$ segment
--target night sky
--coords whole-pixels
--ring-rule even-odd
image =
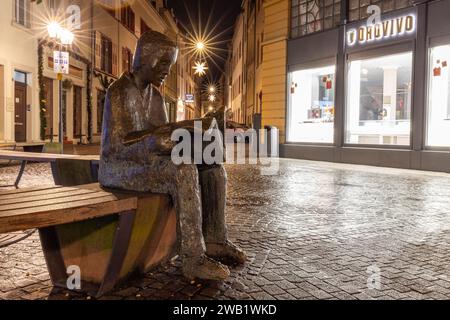
[[[225,61],[227,56],[227,44],[231,41],[233,34],[235,21],[240,11],[242,0],[168,0],[168,6],[174,9],[177,18],[182,26],[192,32],[194,28],[199,29],[198,21],[201,21],[202,29],[205,29],[209,18],[208,32],[217,26],[214,30],[214,34],[224,33],[214,42],[221,42],[214,45],[214,47],[220,47],[220,50],[213,51],[222,58],[214,57],[214,62],[220,67],[216,67],[212,61],[208,61],[209,70],[207,76],[209,81],[215,82],[219,79],[224,68]],[[193,26],[187,14],[189,13],[194,26]]]

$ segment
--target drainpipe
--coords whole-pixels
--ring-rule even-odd
[[[91,100],[91,110],[90,112],[91,122],[90,124],[91,128],[88,128],[88,142],[92,144],[93,132],[93,124],[92,120],[93,116],[93,90],[94,86],[93,84],[94,80],[94,76],[95,60],[96,59],[95,52],[95,41],[94,18],[94,1],[91,1],[90,10],[91,18],[90,16],[91,38],[91,58],[90,79],[91,77],[90,86],[91,86],[90,91],[91,97],[89,97]],[[89,137],[89,132],[91,133]],[[97,131],[99,131],[98,128]],[[89,118],[88,121],[89,123]]]

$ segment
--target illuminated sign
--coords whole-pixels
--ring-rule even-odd
[[[408,34],[413,34],[416,29],[416,17],[413,13],[409,15],[387,20],[370,25],[364,25],[356,29],[350,29],[347,33],[347,42],[348,46],[353,46],[357,44],[361,45],[387,39],[399,37]]]
[[[194,97],[194,95],[192,94],[186,94],[185,97],[185,102],[188,103],[193,103],[195,102]]]

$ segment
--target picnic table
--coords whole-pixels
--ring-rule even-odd
[[[38,228],[42,247],[51,279],[54,285],[67,289],[68,267],[77,266],[81,272],[81,291],[98,297],[110,291],[132,274],[148,272],[162,262],[173,257],[176,247],[176,215],[168,196],[143,193],[127,193],[102,189],[98,183],[75,187],[43,187],[0,192],[0,234]]]
[[[60,179],[64,178],[63,176],[71,175],[75,181],[71,184],[76,186],[77,175],[81,177],[77,178],[82,180],[82,175],[87,175],[89,170],[93,178],[93,179],[88,182],[95,182],[100,156],[89,156],[69,155],[23,152],[7,150],[0,150],[0,160],[20,161],[21,165],[15,182],[14,187],[18,188],[27,164],[30,162],[51,163],[53,175],[55,180],[55,184],[60,185]],[[63,169],[64,166],[67,170]]]

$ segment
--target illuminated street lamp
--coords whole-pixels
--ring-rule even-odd
[[[47,31],[49,38],[53,41],[58,45],[59,49],[58,57],[61,57],[62,46],[69,45],[73,43],[75,37],[73,33],[69,30],[62,27],[58,22],[52,21],[47,25]],[[59,142],[61,145],[61,153],[63,153],[64,145],[64,122],[63,118],[62,83],[63,74],[59,72],[57,76],[59,83],[59,137]],[[56,61],[53,63],[56,64]]]
[[[212,84],[209,88],[209,92],[212,94],[216,92],[216,89]]]
[[[208,67],[206,66],[206,62],[195,62],[195,66],[192,68],[195,70],[195,74],[201,77],[202,76],[206,75],[206,70],[208,70]]]
[[[48,24],[47,28],[48,34],[50,38],[54,39],[58,38],[60,34],[62,29],[58,22],[52,22]]]
[[[216,98],[214,95],[210,95],[209,97],[209,101],[211,102],[215,102]]]
[[[205,47],[205,45],[203,41],[198,41],[196,44],[196,49],[200,52],[204,51]]]

